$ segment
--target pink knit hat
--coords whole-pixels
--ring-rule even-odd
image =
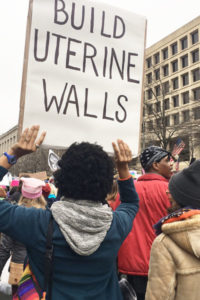
[[[32,199],[40,197],[42,194],[42,187],[45,186],[45,183],[41,180],[34,178],[26,178],[22,177],[21,180],[23,182],[22,187],[22,195],[27,198]]]

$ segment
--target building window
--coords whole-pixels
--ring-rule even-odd
[[[147,82],[149,85],[152,81],[152,73],[150,73],[146,75]]]
[[[182,103],[185,104],[189,103],[189,91],[182,93]]]
[[[153,105],[151,104],[150,103],[147,107],[147,111],[148,115],[154,114],[153,113]]]
[[[178,125],[179,123],[179,113],[177,113],[173,115],[173,117],[174,125]]]
[[[187,48],[188,47],[188,43],[187,36],[186,36],[180,40],[181,44],[181,49],[183,50]]]
[[[176,41],[175,43],[171,45],[171,49],[172,55],[175,55],[178,51],[178,46]]]
[[[169,69],[168,65],[164,65],[166,66],[163,66],[163,75],[164,77],[169,75]]]
[[[167,59],[168,57],[168,48],[166,48],[162,50],[163,60]]]
[[[155,92],[156,96],[160,96],[160,85],[159,85],[155,87]]]
[[[170,108],[170,104],[169,99],[170,98],[164,100],[164,109],[167,110]]]
[[[155,103],[156,111],[156,112],[160,112],[161,110],[161,105],[160,101]]]
[[[192,71],[193,81],[194,82],[195,82],[199,80],[200,80],[200,68],[198,68]]]
[[[198,42],[199,40],[198,34],[198,30],[197,30],[191,33],[191,40],[192,44],[194,44]]]
[[[158,80],[160,79],[160,69],[156,69],[154,72],[155,76],[155,79]]]
[[[189,77],[188,73],[186,73],[181,76],[182,78],[182,85],[185,86],[189,84]]]
[[[178,69],[178,60],[176,60],[171,63],[172,67],[172,72],[176,72]]]
[[[198,107],[193,110],[194,116],[194,118],[195,120],[200,119],[200,107]]]
[[[200,100],[200,88],[197,88],[193,90],[193,96],[194,100]]]
[[[165,126],[170,126],[170,116],[166,116],[165,119]]]
[[[185,55],[181,57],[181,61],[182,67],[183,68],[188,66],[188,55]]]
[[[172,97],[173,105],[174,108],[179,106],[179,96],[177,95]]]
[[[146,62],[147,68],[150,68],[152,65],[152,61],[150,56],[147,60],[146,58]]]
[[[170,93],[169,92],[169,81],[165,82],[163,84],[163,90],[164,94]]]
[[[152,93],[153,95],[152,90],[153,89],[148,89],[147,92],[147,98],[148,100],[152,99]]]
[[[179,86],[178,81],[178,77],[177,77],[172,80],[173,90],[178,89]]]
[[[156,121],[156,126],[159,127],[161,126],[161,118],[157,118]]]
[[[185,110],[187,111],[183,111],[182,114],[183,118],[183,122],[188,122],[190,118],[189,114],[189,110]]]
[[[199,49],[197,49],[191,52],[192,59],[192,63],[194,63],[198,61],[199,61]]]
[[[145,122],[142,122],[142,133],[145,133]]]
[[[153,121],[151,120],[147,122],[147,126],[149,131],[151,131],[153,128]]]
[[[154,57],[154,63],[157,64],[160,62],[160,56],[159,52],[155,54]]]

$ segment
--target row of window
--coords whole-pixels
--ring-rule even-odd
[[[12,139],[12,137],[6,141],[0,144],[0,151],[2,152],[8,150],[9,147],[15,143],[16,139],[16,138],[14,135]]]
[[[175,95],[171,97],[171,107],[170,104],[170,99],[168,98],[167,97],[164,101],[164,108],[165,110],[169,110],[171,108],[175,108],[180,106],[180,101],[182,105],[188,104],[190,102],[190,98],[189,91],[185,91],[187,92],[182,93],[179,95]],[[156,106],[153,106],[153,104],[148,104],[147,107],[147,114],[153,114],[154,110],[155,112],[159,112],[161,109],[161,102],[159,101],[154,104]],[[200,87],[192,90],[193,95],[192,96],[192,100],[196,100],[196,101],[200,100]],[[145,114],[145,108],[143,114],[144,116]]]
[[[166,60],[169,56],[169,47],[167,47],[163,49],[162,48],[161,52],[162,53],[158,52],[153,55],[153,57],[150,57],[146,59],[146,64],[147,68],[149,68],[153,65],[160,63],[160,57],[162,54],[162,60]],[[180,42],[174,42],[174,43],[170,45],[171,54],[172,56],[178,53],[178,48],[181,50],[183,50],[187,48],[188,46],[188,42],[189,38],[187,35],[185,36],[178,41]],[[189,34],[190,38],[191,45],[196,44],[199,40],[199,34],[198,29]]]
[[[176,90],[180,87],[179,86],[181,80],[181,86],[183,87],[188,85],[189,83],[189,74],[188,72],[186,73],[181,75],[180,78],[178,77],[173,78],[171,81],[171,87],[169,81],[167,81],[161,84],[147,90],[146,91],[146,99],[149,100],[150,100],[154,97],[159,97],[160,95],[164,95],[164,96],[170,92],[170,90]],[[195,82],[200,80],[200,68],[198,68],[196,69],[191,71],[192,78],[192,82]]]
[[[165,120],[165,126],[169,126],[178,125],[180,124],[180,114],[182,115],[182,123],[185,122],[189,122],[191,119],[191,115],[189,110],[185,110],[180,113],[175,113],[176,114],[166,116],[164,120]],[[200,107],[196,107],[198,108],[193,109],[193,114],[192,118],[195,120],[199,120],[200,118]],[[153,128],[154,124],[153,120],[151,120],[147,122],[147,128],[150,132]],[[161,119],[159,118],[158,117],[155,121],[155,125],[156,127],[161,126]]]
[[[180,57],[179,62],[178,59],[177,59],[171,62],[171,72],[173,73],[177,71],[178,71],[179,67],[184,68],[188,66],[188,54],[184,55],[185,56]],[[199,61],[199,49],[195,49],[195,50],[191,52],[191,62],[193,63],[197,63],[195,62]],[[169,64],[167,64],[162,67],[162,73],[163,77],[165,77],[169,75]],[[148,84],[152,83],[153,79],[153,73],[151,72],[146,75],[146,81]],[[154,80],[159,80],[160,78],[160,68],[159,68],[154,71]]]

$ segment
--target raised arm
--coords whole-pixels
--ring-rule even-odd
[[[130,162],[132,158],[132,154],[130,149],[128,145],[122,140],[118,139],[116,145],[113,141],[112,145],[114,150],[115,157],[115,161],[116,165],[119,175],[120,179],[126,179],[131,176],[130,175],[128,164],[128,162]]]
[[[30,128],[26,128],[23,132],[18,142],[11,147],[7,152],[8,156],[5,155],[0,156],[0,180],[2,179],[5,174],[6,174],[8,169],[12,166],[12,161],[15,161],[22,156],[35,152],[37,149],[42,143],[45,137],[46,133],[47,132],[43,132],[38,138],[39,126],[35,125]],[[8,155],[9,156],[11,156],[11,161],[9,161]]]
[[[115,217],[116,217],[117,225],[120,229],[122,238],[125,239],[132,227],[132,223],[137,212],[139,207],[139,199],[134,186],[133,179],[129,171],[128,162],[130,162],[132,158],[132,154],[130,149],[127,144],[121,140],[117,140],[117,145],[113,142],[113,150],[114,148],[116,166],[118,170],[119,174],[119,178],[118,183],[121,203],[118,207],[114,213]]]

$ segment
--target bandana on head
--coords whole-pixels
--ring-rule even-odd
[[[141,154],[140,157],[140,161],[143,168],[146,169],[150,167],[153,163],[154,162],[158,162],[163,158],[166,156],[171,156],[170,152],[169,152],[165,150],[160,147],[156,146],[150,146],[144,150]]]

